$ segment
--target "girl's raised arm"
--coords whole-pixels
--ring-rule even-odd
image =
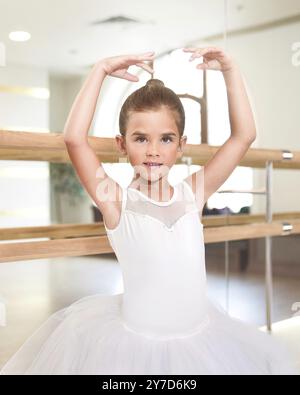
[[[127,55],[119,56],[103,59],[96,63],[93,68],[76,98],[73,104],[65,125],[63,133],[65,142],[70,159],[82,184],[98,207],[104,216],[110,217],[120,210],[120,203],[122,199],[122,191],[120,185],[106,174],[96,154],[88,142],[88,133],[95,111],[100,91],[105,77],[109,75],[135,82],[139,81],[139,78],[127,72],[128,67],[132,65],[136,65],[143,68],[151,73],[153,71],[149,65],[142,62],[153,59],[153,54],[148,53],[143,55]],[[108,187],[108,193],[101,195],[99,186],[101,182]]]
[[[223,144],[209,161],[197,172],[188,177],[186,181],[190,183],[199,202],[199,209],[201,210],[209,197],[219,189],[225,182],[239,164],[241,160],[245,155],[256,138],[256,126],[252,110],[242,75],[236,62],[220,48],[214,47],[206,48],[185,48],[184,52],[193,52],[190,61],[203,57],[204,63],[196,65],[197,69],[222,71],[225,82],[227,92],[231,131],[231,134],[227,141]]]

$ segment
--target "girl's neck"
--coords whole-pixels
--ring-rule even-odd
[[[157,180],[153,181],[144,179],[140,177],[139,178],[135,177],[129,186],[131,188],[137,189],[149,196],[157,196],[159,199],[159,201],[166,201],[161,199],[164,197],[167,201],[171,199],[174,193],[174,191],[167,179],[167,174],[165,176]]]

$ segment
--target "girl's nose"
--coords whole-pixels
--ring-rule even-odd
[[[152,154],[153,155],[157,155],[158,153],[158,151],[156,145],[152,144],[154,145],[149,145],[147,152],[148,155]]]

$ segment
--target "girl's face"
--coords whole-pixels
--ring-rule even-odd
[[[178,130],[175,121],[174,116],[170,110],[163,108],[157,111],[137,112],[131,113],[127,127],[126,138],[117,135],[116,140],[120,150],[125,153],[134,169],[135,175],[135,179],[139,174],[144,180],[151,181],[157,181],[162,178],[166,179],[170,169],[182,155],[186,141],[186,137],[180,138]],[[148,162],[161,164],[159,166],[151,166],[147,165]]]

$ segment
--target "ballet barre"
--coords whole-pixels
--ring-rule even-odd
[[[78,223],[64,224],[55,224],[47,226],[32,226],[20,227],[0,228],[0,241],[34,239],[47,238],[52,240],[61,239],[107,235],[103,222],[100,221],[95,223],[77,224]],[[264,215],[260,214],[236,214],[234,215],[215,215],[203,216],[201,221],[204,225],[204,229],[220,227],[238,225],[254,224],[259,223],[264,223]],[[290,221],[300,219],[300,212],[282,212],[273,215],[273,221],[284,223],[290,223]],[[207,241],[212,243],[216,241]]]
[[[44,161],[54,163],[71,163],[63,138],[62,133],[48,133],[20,132],[0,130],[0,160],[17,160]],[[239,166],[258,168],[265,168],[267,160],[272,162],[274,167],[280,169],[300,169],[300,151],[274,150],[250,148],[246,154],[242,159]],[[120,161],[124,163],[126,157],[119,153],[114,138],[88,136],[88,142],[95,151],[101,162],[114,163]],[[186,144],[184,151],[184,157],[189,157],[194,165],[203,165],[217,152],[220,147],[203,144],[198,145]],[[181,158],[175,164],[182,164]]]
[[[82,231],[88,226],[83,225],[80,231],[80,225],[73,224],[69,224],[68,227],[78,227],[79,230],[76,229],[71,232],[70,228],[65,231],[66,235],[62,237],[63,224],[60,230],[58,225],[47,227],[36,227],[37,231],[32,227],[28,228],[28,235],[26,235],[26,228],[4,228],[0,229],[0,240],[10,240],[6,243],[0,242],[0,263],[11,262],[15,261],[40,259],[54,257],[77,256],[114,253],[109,243],[103,223],[90,225],[91,232]],[[284,236],[300,234],[300,219],[294,220],[277,221],[270,224],[265,222],[224,226],[212,226],[204,228],[204,240],[205,244],[209,244],[230,241],[247,240],[261,238],[265,237]],[[21,239],[32,239],[37,238],[47,238],[51,240],[18,242],[13,242],[13,237]],[[94,234],[98,236],[90,235],[87,238],[87,233]]]

